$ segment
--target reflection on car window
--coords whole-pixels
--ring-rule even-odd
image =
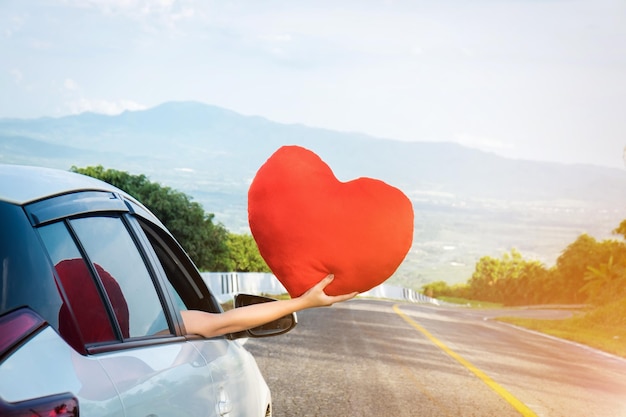
[[[59,331],[69,344],[80,351],[85,344],[108,342],[117,340],[106,309],[91,273],[74,242],[64,223],[60,222],[40,228],[39,233],[55,266],[58,275],[65,295],[65,301],[59,311]],[[102,282],[113,294],[117,284],[108,279]]]
[[[98,275],[104,280],[103,276],[107,274],[113,277],[120,287],[127,304],[127,313],[123,307],[115,302],[115,296],[105,287],[114,309],[115,314],[122,328],[128,322],[128,333],[125,337],[140,337],[150,335],[155,323],[166,323],[164,311],[150,275],[141,255],[122,220],[115,217],[91,217],[71,220],[70,223],[92,263],[98,266]]]
[[[184,301],[179,291],[173,286],[172,281],[176,282],[178,287],[182,289],[181,280],[176,278],[184,276],[176,264],[163,248],[152,239],[150,240],[167,277],[166,284],[168,290],[173,297],[177,308],[181,311],[190,309]],[[189,304],[193,305],[193,301],[188,297],[186,297]]]
[[[156,230],[147,224],[142,222],[141,225],[154,251],[157,256],[164,273],[167,278],[166,285],[174,300],[180,310],[194,309],[212,312],[218,312],[219,308],[212,298],[197,271],[186,255],[174,240],[169,236]]]

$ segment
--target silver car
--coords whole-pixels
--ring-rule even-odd
[[[98,180],[65,171],[0,164],[0,416],[271,416],[270,392],[254,360],[237,338],[275,335],[288,331],[296,324],[294,314],[251,331],[207,339],[185,333],[180,310],[191,309],[220,313],[222,309],[187,255],[158,219],[142,205],[124,192]],[[242,297],[236,305],[270,301],[259,297]]]

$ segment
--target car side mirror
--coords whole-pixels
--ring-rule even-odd
[[[280,318],[248,330],[230,334],[232,340],[240,338],[251,337],[255,338],[275,336],[286,333],[293,329],[297,324],[297,317],[296,313],[291,313]],[[250,305],[268,302],[274,302],[278,300],[269,297],[247,294],[236,294],[234,298],[234,308],[244,307]]]

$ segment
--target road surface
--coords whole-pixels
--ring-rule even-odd
[[[585,347],[519,329],[490,319],[501,313],[490,310],[475,310],[456,307],[450,308],[375,300],[357,299],[330,307],[307,310],[298,314],[299,325],[288,334],[271,338],[247,340],[246,346],[255,357],[272,391],[275,417],[316,416],[459,416],[626,417],[626,361]],[[517,314],[540,315],[551,312],[535,310],[517,310]],[[564,313],[556,310],[555,316]]]

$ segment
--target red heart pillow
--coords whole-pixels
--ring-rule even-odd
[[[391,276],[403,260],[412,244],[413,232],[413,211],[411,202],[401,191],[381,181],[369,178],[361,178],[347,182],[338,181],[329,167],[314,153],[299,146],[284,146],[275,152],[258,171],[248,191],[248,213],[251,232],[265,261],[292,297],[298,297],[331,272],[336,278],[326,289],[326,294],[335,295],[366,291],[380,284]]]

